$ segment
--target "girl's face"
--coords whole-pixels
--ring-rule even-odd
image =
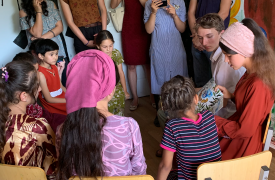
[[[243,56],[239,54],[227,54],[226,52],[222,51],[224,53],[225,57],[225,62],[227,62],[230,66],[231,67],[235,70],[237,70],[241,68],[241,67],[245,65],[245,60],[247,59]]]
[[[55,51],[50,51],[46,52],[44,56],[40,54],[38,54],[38,56],[43,62],[44,63],[51,65],[55,65],[58,59],[58,50],[53,50]]]
[[[105,53],[109,56],[111,57],[112,56],[113,46],[114,42],[110,39],[105,39],[107,40],[103,40],[99,46],[97,46],[98,49]]]

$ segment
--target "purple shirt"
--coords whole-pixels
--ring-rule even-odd
[[[197,8],[196,13],[195,15],[196,19],[205,15],[209,13],[218,13],[220,10],[220,6],[221,0],[197,0]],[[230,18],[230,10],[229,8],[229,13],[228,17],[224,20],[225,30],[228,27]]]

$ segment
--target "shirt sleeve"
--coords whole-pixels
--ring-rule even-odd
[[[245,107],[240,117],[237,121],[225,119],[215,115],[216,123],[219,129],[219,136],[227,136],[232,139],[237,138],[248,138],[252,137],[255,133],[259,126],[263,121],[270,110],[272,105],[272,102],[270,107],[267,107],[270,100],[272,100],[267,87],[264,87],[264,84],[260,81],[255,82],[247,88],[247,92],[246,96],[243,101],[244,101],[243,106]]]
[[[21,30],[26,30],[30,29],[30,26],[31,28],[34,24],[34,23],[32,19],[30,21],[30,25],[27,23],[26,18],[27,17],[22,17],[22,19],[21,17],[19,21],[20,23]]]
[[[175,7],[176,11],[177,14],[181,21],[184,22],[187,20],[186,13],[186,8],[185,4],[183,0],[179,0],[178,2],[177,0],[177,3],[172,2],[171,4]]]
[[[129,125],[130,123],[130,128],[132,135],[133,148],[130,159],[132,167],[132,174],[130,175],[145,175],[146,173],[147,166],[143,152],[143,148],[142,139],[139,126],[135,120],[131,118],[130,117]]]
[[[153,1],[149,0],[145,3],[144,14],[144,23],[146,23],[148,21],[151,14],[151,2]]]
[[[163,135],[162,139],[161,144],[160,146],[164,149],[168,150],[172,152],[176,152],[176,144],[173,132],[169,123],[166,123],[166,124]]]

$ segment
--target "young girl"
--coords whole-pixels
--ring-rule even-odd
[[[118,68],[120,78],[120,82],[117,84],[115,93],[111,101],[109,102],[108,107],[109,111],[115,115],[124,116],[125,97],[127,100],[130,96],[128,92],[127,91],[126,83],[124,73],[122,68],[123,58],[121,54],[117,49],[113,49],[114,41],[112,34],[108,31],[106,30],[102,30],[104,31],[99,32],[96,39],[96,44],[97,48],[105,53],[113,59]]]
[[[57,173],[60,180],[67,179],[74,175],[82,176],[117,176],[140,175],[146,174],[146,165],[143,153],[142,141],[139,126],[133,118],[120,116],[115,115],[108,111],[108,104],[115,92],[115,86],[119,78],[116,81],[116,73],[114,63],[110,57],[101,51],[95,50],[87,50],[76,55],[72,60],[68,66],[67,77],[68,78],[66,95],[68,116],[66,120],[57,132],[57,148],[60,144],[59,159],[59,165]],[[61,139],[59,144],[60,135]]]
[[[49,39],[42,39],[36,43],[36,47],[35,52],[37,53],[39,60],[40,58],[39,67],[40,85],[42,89],[42,93],[39,94],[39,98],[44,108],[48,110],[49,112],[54,113],[62,114],[66,115],[66,104],[65,95],[66,89],[62,84],[59,77],[58,70],[55,64],[56,64],[58,57],[58,50],[59,48],[57,44],[53,41]]]
[[[19,61],[20,62],[14,62],[8,63],[5,67],[1,69],[0,86],[0,138],[0,151],[2,163],[14,165],[31,166],[43,168],[49,179],[55,179],[55,168],[57,165],[55,146],[55,135],[47,120],[43,118],[36,118],[26,115],[26,107],[30,104],[34,104],[41,88],[39,86],[39,77],[35,68],[31,63]]]
[[[274,52],[270,46],[267,39],[264,35],[260,28],[254,20],[246,18],[241,23],[237,22],[231,25],[223,34],[220,41],[220,46],[225,56],[225,60],[235,70],[245,67],[247,71],[238,82],[234,94],[230,93],[227,89],[221,86],[217,86],[223,93],[225,98],[233,100],[236,105],[236,112],[227,119],[216,116],[216,122],[219,130],[220,142],[222,153],[222,159],[225,160],[251,155],[263,151],[262,136],[262,125],[270,111],[274,102],[275,92],[275,78],[274,74],[275,70],[275,57]]]
[[[172,167],[172,163],[174,154],[176,151],[177,169],[178,167],[177,173],[178,179],[196,179],[197,167],[204,162],[221,161],[221,153],[218,138],[217,128],[213,114],[209,111],[204,111],[198,114],[195,113],[195,107],[198,102],[198,95],[196,94],[194,86],[192,82],[189,78],[185,78],[181,76],[176,76],[162,86],[161,93],[161,97],[163,105],[163,109],[168,115],[171,120],[166,123],[163,136],[162,141],[160,146],[164,149],[162,159],[159,168],[157,180],[166,180],[167,177]]]

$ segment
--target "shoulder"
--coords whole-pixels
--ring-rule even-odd
[[[152,0],[148,0],[145,4],[145,8],[147,6],[151,6]]]
[[[26,13],[22,8],[19,12],[20,19],[21,18],[26,17],[28,15]]]
[[[206,110],[204,111],[203,111],[199,113],[201,116],[202,120],[205,120],[210,119],[214,120],[214,116],[213,113],[207,110]]]

